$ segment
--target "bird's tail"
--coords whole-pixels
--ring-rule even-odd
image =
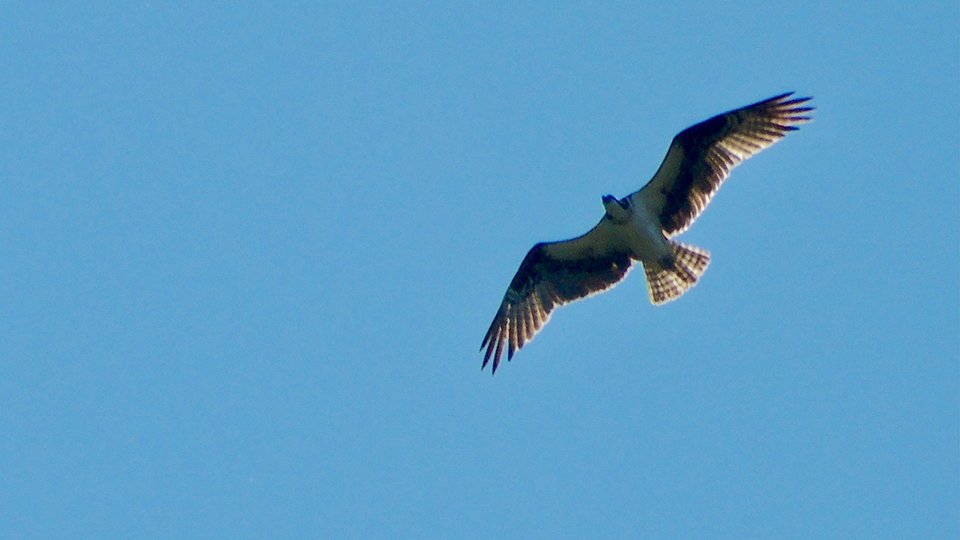
[[[670,242],[673,250],[673,261],[649,262],[643,262],[651,301],[655,306],[677,299],[696,284],[709,265],[710,255],[708,251],[676,242]]]

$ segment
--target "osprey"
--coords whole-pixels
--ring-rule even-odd
[[[675,300],[696,284],[710,262],[709,251],[675,242],[672,238],[688,229],[704,209],[734,167],[781,139],[798,124],[811,120],[804,114],[814,109],[804,105],[812,98],[793,98],[790,92],[716,116],[680,132],[673,140],[664,160],[651,180],[640,190],[620,200],[610,194],[602,197],[605,214],[598,224],[584,235],[569,240],[536,244],[526,255],[506,292],[499,309],[481,345],[481,351],[486,347],[482,368],[493,358],[493,374],[499,365],[504,346],[508,347],[508,360],[541,330],[556,307],[609,289],[622,280],[637,260],[643,265],[651,301],[655,306]]]

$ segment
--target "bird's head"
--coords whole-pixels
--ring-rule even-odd
[[[602,196],[602,202],[605,208],[607,217],[618,223],[626,222],[629,218],[627,210],[629,206],[629,201],[627,198],[620,200],[610,194]]]

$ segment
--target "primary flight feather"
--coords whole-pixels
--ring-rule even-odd
[[[783,138],[787,132],[798,129],[795,125],[811,120],[806,114],[814,108],[804,105],[812,98],[792,98],[793,93],[786,93],[748,106],[718,115],[684,130],[674,138],[664,160],[651,180],[640,190],[622,199],[607,195],[602,198],[605,214],[599,223],[584,235],[570,240],[536,244],[524,258],[481,345],[485,352],[482,368],[493,360],[492,372],[496,373],[505,347],[508,360],[544,327],[556,307],[609,289],[622,280],[637,260],[643,265],[652,304],[658,305],[674,300],[695,285],[710,263],[709,252],[671,240],[692,225],[735,166]]]

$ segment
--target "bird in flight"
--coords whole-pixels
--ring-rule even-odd
[[[806,114],[814,109],[806,105],[811,98],[796,98],[790,92],[718,115],[684,130],[674,138],[664,160],[651,180],[640,190],[622,199],[609,195],[602,196],[605,214],[598,224],[584,235],[566,241],[538,243],[525,256],[506,293],[480,348],[485,349],[482,370],[493,359],[492,372],[496,372],[505,346],[508,360],[543,328],[557,307],[607,290],[623,280],[636,261],[643,265],[651,301],[655,306],[675,300],[696,284],[711,260],[708,251],[671,240],[694,223],[734,167],[778,141],[799,124],[811,120]]]

